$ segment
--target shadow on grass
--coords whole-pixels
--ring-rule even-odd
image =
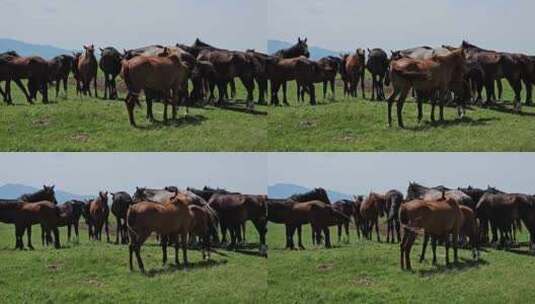
[[[511,248],[505,251],[508,252],[519,255],[531,256],[535,256],[535,254],[527,248],[522,249],[518,248]]]
[[[232,111],[249,114],[256,115],[267,115],[267,111],[261,111],[253,109],[250,109],[243,105],[237,102],[235,103],[226,102],[221,105],[214,105],[219,109]]]
[[[490,104],[482,107],[484,108],[496,111],[502,113],[511,114],[520,116],[524,116],[535,117],[535,113],[527,112],[519,112],[515,111],[514,106],[515,105],[508,106],[504,103],[492,103]],[[522,107],[527,107],[523,103]]]
[[[191,125],[195,126],[200,125],[208,118],[202,115],[193,115],[189,114],[189,115],[182,116],[175,119],[169,119],[167,123],[162,122],[164,121],[155,120],[147,125],[136,125],[135,129],[144,130],[152,130],[164,128],[168,127],[172,127],[177,128]]]
[[[459,263],[452,263],[448,266],[441,264],[435,266],[431,269],[422,270],[418,270],[417,272],[421,277],[436,275],[434,274],[439,274],[452,271],[464,271],[486,265],[490,264],[486,260],[482,259],[478,261],[470,259],[459,258]]]
[[[185,269],[183,264],[177,265],[172,264],[168,265],[163,267],[165,268],[153,269],[146,272],[146,276],[152,277],[164,274],[173,273],[177,271],[184,271]],[[204,269],[210,268],[222,265],[227,264],[227,260],[213,260],[206,260],[193,263],[189,263],[187,270]]]
[[[435,122],[425,121],[417,126],[405,127],[404,130],[417,131],[424,131],[429,130],[435,128],[445,128],[462,125],[479,126],[486,126],[490,122],[500,120],[495,117],[472,119],[474,118],[465,117],[452,120],[436,121]]]

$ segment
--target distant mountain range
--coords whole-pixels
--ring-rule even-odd
[[[313,46],[309,46],[309,50],[311,59],[316,60],[326,56],[339,56],[340,52],[330,50],[319,47]],[[267,49],[269,54],[275,53],[277,51],[281,49],[291,47],[294,43],[287,42],[278,40],[268,40],[267,45]]]
[[[13,50],[17,52],[22,56],[38,55],[46,59],[50,59],[58,55],[65,54],[70,54],[72,50],[68,50],[48,45],[43,45],[28,43],[17,40],[5,38],[0,38],[0,52],[4,52],[6,51]]]
[[[20,184],[6,184],[0,187],[0,198],[7,199],[15,199],[26,193],[32,193],[38,191],[39,189],[34,187]],[[83,195],[71,193],[60,190],[56,188],[55,191],[56,199],[59,203],[63,203],[66,201],[74,199],[79,200],[83,200],[93,198],[93,196]]]
[[[294,194],[299,193],[307,192],[313,189],[302,186],[294,184],[279,183],[268,186],[268,196],[271,198],[286,198]],[[325,189],[327,191],[329,198],[332,202],[342,199],[351,199],[352,195],[331,190]]]

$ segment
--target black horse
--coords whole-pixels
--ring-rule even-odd
[[[110,98],[111,99],[118,99],[116,84],[116,78],[119,74],[121,70],[121,65],[122,55],[118,50],[113,47],[107,47],[103,49],[101,47],[101,57],[99,63],[99,68],[103,71],[105,80],[104,95],[104,99]]]
[[[119,244],[119,237],[122,244],[128,244],[128,233],[126,220],[126,216],[128,209],[133,203],[132,197],[127,192],[121,191],[119,192],[111,193],[112,199],[111,213],[115,216],[117,224],[116,235],[116,244]]]
[[[74,63],[74,57],[69,55],[63,54],[65,55],[60,55],[53,58],[49,61],[49,76],[48,80],[52,85],[55,81],[56,91],[56,98],[58,97],[60,89],[60,85],[62,82],[65,96],[67,99],[68,91],[68,79]]]
[[[366,64],[366,67],[372,76],[372,94],[371,101],[375,100],[375,96],[377,96],[377,100],[385,100],[384,85],[389,85],[389,75],[388,71],[390,62],[386,53],[383,49],[377,48],[371,49],[373,50],[368,49],[368,60]]]

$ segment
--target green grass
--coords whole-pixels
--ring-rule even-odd
[[[376,242],[374,233],[373,241],[357,240],[352,230],[350,244],[340,243],[333,237],[335,248],[327,249],[312,246],[309,227],[303,231],[305,251],[289,251],[284,249],[284,231],[280,225],[271,225],[269,238],[270,244],[270,254],[268,266],[268,298],[275,303],[524,303],[531,302],[535,294],[533,283],[535,279],[535,257],[531,256],[490,249],[481,253],[481,263],[472,262],[470,250],[460,250],[460,266],[448,268],[444,266],[444,247],[437,248],[438,266],[431,266],[431,250],[428,246],[427,261],[419,265],[418,258],[421,248],[419,244],[413,247],[411,257],[414,272],[401,271],[399,263],[399,244],[388,244]],[[331,229],[331,236],[335,235],[336,229]],[[520,248],[524,253],[527,248]],[[522,240],[528,240],[525,235]]]
[[[0,303],[38,302],[71,303],[76,302],[99,303],[145,302],[212,303],[439,303],[529,303],[534,296],[535,265],[533,256],[490,249],[483,253],[480,264],[472,262],[470,251],[460,250],[461,266],[444,268],[444,248],[437,248],[439,266],[430,265],[431,252],[428,248],[428,260],[420,265],[417,260],[421,248],[418,244],[412,249],[413,272],[401,271],[399,265],[399,245],[362,240],[357,241],[353,230],[350,243],[337,243],[334,228],[330,230],[335,248],[329,249],[311,246],[308,225],[303,232],[305,251],[284,250],[284,226],[270,223],[268,233],[269,259],[222,250],[212,256],[214,263],[202,265],[200,252],[189,250],[190,262],[197,266],[185,272],[170,265],[161,267],[161,252],[153,239],[141,249],[149,276],[127,270],[128,251],[126,246],[87,240],[86,231],[82,229],[82,238],[78,244],[64,242],[62,249],[42,248],[37,241],[40,231],[36,225],[34,232],[35,251],[14,251],[13,225],[0,224]],[[257,235],[250,224],[248,230],[248,241],[257,243]],[[524,253],[527,249],[523,247],[517,250]],[[66,232],[61,228],[63,241]],[[520,240],[528,240],[524,233]],[[170,261],[175,253],[170,250]]]
[[[535,151],[535,107],[523,107],[523,115],[508,113],[507,110],[512,108],[511,104],[507,104],[505,109],[484,109],[480,107],[472,107],[468,110],[464,119],[458,119],[456,109],[446,107],[445,114],[446,123],[430,124],[430,105],[424,104],[424,121],[418,126],[416,106],[412,101],[405,104],[403,117],[406,129],[398,129],[394,104],[393,113],[393,127],[387,127],[387,102],[370,102],[361,98],[360,89],[358,98],[344,98],[341,86],[337,86],[336,101],[324,100],[320,91],[321,85],[315,85],[320,105],[313,107],[309,105],[307,95],[304,103],[297,103],[294,82],[288,86],[289,107],[278,107],[270,112],[268,135],[271,150],[280,151],[438,151],[442,152],[455,151]],[[506,100],[512,100],[511,90],[507,87],[503,95]],[[369,91],[366,98],[370,97]],[[436,112],[438,119],[438,108]]]
[[[0,103],[0,124],[6,127],[0,128],[0,145],[2,151],[229,151],[446,151],[535,151],[535,107],[523,107],[523,115],[510,113],[511,103],[506,103],[503,107],[488,109],[474,106],[469,108],[465,119],[457,119],[456,109],[447,107],[445,114],[447,122],[433,124],[429,122],[430,105],[424,105],[424,121],[418,126],[416,119],[416,106],[412,101],[406,103],[404,110],[405,129],[398,128],[394,117],[394,127],[387,127],[386,102],[372,102],[358,98],[344,98],[338,83],[335,101],[323,99],[320,95],[321,85],[316,85],[320,104],[314,108],[307,103],[296,103],[295,82],[290,82],[287,90],[291,107],[256,106],[256,110],[268,115],[259,115],[209,106],[202,108],[192,108],[188,119],[183,119],[184,109],[180,113],[180,120],[169,125],[151,124],[144,118],[145,108],[136,108],[136,120],[141,127],[133,128],[129,126],[123,101],[106,101],[84,97],[82,102],[72,91],[68,100],[60,98],[54,104],[44,105],[39,102],[32,106],[28,105],[18,90],[14,88],[16,106],[10,106]],[[162,120],[163,107],[158,103],[155,107],[155,118]],[[238,98],[245,98],[245,91],[238,81]],[[512,99],[511,90],[506,86],[504,97],[507,101]]]
[[[0,102],[0,145],[2,151],[163,151],[177,152],[182,151],[261,151],[267,149],[267,116],[250,114],[229,109],[224,109],[208,106],[201,108],[191,108],[188,119],[184,119],[184,108],[179,113],[179,120],[166,125],[159,123],[151,123],[145,119],[146,107],[142,101],[143,108],[136,108],[136,121],[140,128],[134,128],[129,125],[124,101],[108,101],[86,97],[81,100],[72,90],[72,84],[68,100],[61,97],[55,100],[55,93],[48,93],[53,104],[43,105],[39,98],[35,105],[28,105],[18,88],[14,89],[15,106],[8,106],[4,103]],[[159,103],[154,106],[155,119],[162,121],[163,117],[163,106]],[[245,93],[239,84],[237,98],[245,98]],[[256,110],[260,112],[265,111],[265,107],[257,105]],[[243,104],[237,107],[243,109]],[[124,98],[124,92],[120,95]]]
[[[66,233],[64,228],[60,229],[63,249],[57,250],[40,246],[40,230],[37,225],[33,230],[34,251],[14,251],[14,229],[13,225],[0,224],[0,303],[184,303],[231,303],[256,303],[264,300],[267,289],[267,259],[260,257],[221,250],[219,254],[212,252],[212,262],[203,263],[200,252],[192,250],[187,252],[191,266],[188,273],[174,267],[174,249],[168,251],[170,263],[163,268],[161,264],[161,251],[154,240],[150,240],[142,248],[142,257],[149,275],[145,276],[137,271],[131,273],[128,268],[128,247],[124,245],[117,245],[87,240],[87,230],[81,230],[81,241],[77,244],[64,242]],[[254,228],[248,227],[249,240],[255,241]]]

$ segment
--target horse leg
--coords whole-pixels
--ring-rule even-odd
[[[79,226],[78,226],[79,224],[77,220],[74,224],[74,229],[76,237],[77,242],[79,239],[79,229],[78,231]]]
[[[325,236],[325,246],[326,248],[330,248],[332,247],[330,239],[330,231],[328,226],[326,225],[327,226],[323,227],[323,232]],[[321,236],[321,230],[318,234]]]
[[[328,82],[329,81],[325,80],[323,82],[323,98],[325,101],[326,97],[327,89]]]
[[[377,239],[378,242],[381,242],[380,238],[379,227],[379,222],[378,218],[375,218],[374,222],[376,231]]]
[[[119,234],[123,234],[122,233],[121,225],[119,217],[116,216],[116,221],[117,223],[116,228],[117,226],[116,231],[116,239],[115,244],[119,244]]]
[[[337,224],[337,228],[338,242],[339,244],[341,241],[342,225],[343,224]]]
[[[445,241],[445,247],[446,255],[445,253],[446,266],[450,265],[449,264],[449,249],[450,245],[449,240],[449,236],[446,236]]]
[[[283,102],[285,105],[289,105],[288,101],[287,100],[287,82],[285,81],[284,80],[282,84],[283,88]]]
[[[162,265],[165,265],[167,261],[167,253],[168,239],[168,235],[162,235],[160,244],[162,249]]]
[[[392,106],[395,101],[396,97],[400,94],[400,90],[398,88],[394,87],[394,90],[391,96],[388,98],[387,103],[388,109],[387,113],[388,119],[388,126],[391,127],[392,125],[392,117],[391,112]]]
[[[32,235],[32,225],[28,225],[27,229],[27,245],[30,250],[34,250],[31,239]],[[22,242],[22,234],[21,236],[21,244]],[[24,234],[24,231],[23,232]]]
[[[312,83],[311,81],[308,85],[310,92],[310,104],[312,105],[316,105],[315,88],[313,81]]]
[[[25,226],[19,224],[15,224],[15,234],[16,244],[15,249],[18,249],[23,250],[24,246],[23,244],[23,240],[22,240],[25,228]]]
[[[105,230],[108,244],[110,242],[109,229],[109,225],[108,218],[106,218],[104,225],[105,225]]]
[[[181,236],[181,243],[183,259],[184,269],[186,272],[188,268],[187,249],[188,233],[182,233]]]
[[[425,233],[424,235],[424,239],[422,245],[422,249],[419,261],[421,264],[425,259],[425,254],[429,239],[429,235]]]
[[[288,224],[285,224],[286,243],[286,245],[285,249],[288,249],[292,247],[292,244],[291,246],[290,241],[291,237],[289,233],[290,231]]]
[[[400,242],[401,240],[400,227],[400,223],[398,219],[396,219],[395,222],[395,228],[397,236],[397,241]]]
[[[298,237],[298,245],[300,249],[304,250],[305,248],[302,243],[302,225],[300,225],[297,227]]]
[[[532,104],[532,82],[528,79],[524,78],[523,80],[526,91],[526,98],[525,102],[527,106],[531,106]]]
[[[67,230],[68,238],[68,242],[70,242],[71,238],[71,224],[69,224],[71,223],[67,224],[67,229],[68,231]]]
[[[412,270],[410,259],[410,253],[416,237],[416,233],[412,232],[410,232],[408,241],[406,245],[405,258],[406,269],[408,270]]]
[[[54,235],[54,246],[57,250],[58,249],[61,247],[60,243],[59,228],[56,226],[51,229]]]
[[[406,230],[405,232],[402,239],[400,243],[400,264],[402,271],[405,267],[404,262],[404,256],[406,244],[408,239],[408,234]]]
[[[131,126],[135,127],[136,126],[133,113],[137,97],[138,96],[133,95],[129,93],[126,98],[125,100],[125,104],[127,109],[129,121]]]
[[[454,264],[458,264],[458,246],[459,236],[457,232],[454,232],[452,236],[452,240],[453,244],[452,243],[454,255]]]
[[[403,91],[402,91],[399,99],[397,105],[397,112],[398,124],[400,128],[404,128],[404,126],[402,118],[402,112],[404,103],[407,96],[409,92],[409,90],[408,88]]]

